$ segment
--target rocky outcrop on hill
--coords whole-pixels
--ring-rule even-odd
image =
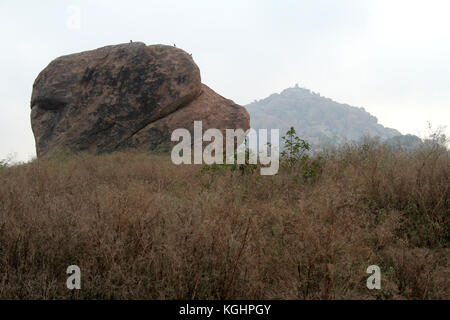
[[[201,83],[200,70],[188,53],[175,47],[163,45],[147,45],[137,42],[126,44],[114,45],[61,57],[51,62],[39,75],[34,83],[31,101],[31,122],[36,143],[37,155],[42,156],[53,150],[61,148],[76,152],[81,151],[97,154],[129,149],[145,150],[170,141],[171,132],[177,128],[185,128],[193,132],[193,121],[202,120],[204,130],[209,128],[226,129],[249,129],[249,116],[246,109],[222,97]]]

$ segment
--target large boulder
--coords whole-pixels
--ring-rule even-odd
[[[147,150],[169,142],[172,131],[178,128],[185,128],[192,132],[194,121],[203,120],[203,130],[210,128],[225,129],[249,129],[249,116],[246,109],[222,97],[201,83],[200,71],[190,55],[184,51],[171,46],[159,45],[146,45],[140,42],[103,47],[95,50],[60,57],[50,63],[39,75],[34,83],[31,101],[31,123],[36,142],[37,156],[42,156],[53,150],[66,149],[76,152],[82,151],[94,154],[107,153],[120,150],[133,149]]]

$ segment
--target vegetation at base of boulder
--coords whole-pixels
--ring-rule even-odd
[[[169,157],[134,153],[120,153],[98,156],[78,155],[39,159],[30,163],[9,165],[0,171],[0,299],[450,299],[449,271],[450,265],[450,158],[448,149],[436,139],[416,150],[394,149],[372,139],[327,150],[309,156],[308,163],[320,161],[320,169],[313,179],[303,180],[300,161],[291,169],[281,169],[276,176],[260,176],[259,172],[239,174],[228,169],[212,175],[200,174],[202,165],[173,165]],[[82,289],[71,291],[66,288],[67,267],[74,264],[81,268]],[[381,290],[368,290],[366,268],[374,264],[382,268]]]
[[[147,153],[150,155],[170,155],[172,149],[174,145],[174,143],[170,142],[165,142],[163,143],[157,144],[150,146],[150,147]]]
[[[44,156],[47,161],[59,163],[64,163],[68,161],[73,158],[74,154],[74,153],[67,149],[61,148],[53,150]],[[82,155],[80,152],[79,157]]]

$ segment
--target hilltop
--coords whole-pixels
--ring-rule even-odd
[[[286,89],[279,93],[275,93],[264,99],[256,101],[245,106],[250,114],[251,127],[255,129],[266,128],[280,128],[284,132],[293,126],[301,138],[306,140],[313,144],[334,144],[358,140],[364,136],[379,137],[381,142],[402,135],[399,131],[385,127],[378,123],[378,119],[363,108],[354,107],[347,104],[341,104],[312,91],[295,85],[295,87]]]

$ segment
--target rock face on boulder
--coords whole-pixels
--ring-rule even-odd
[[[193,122],[199,120],[203,120],[203,131],[209,128],[226,129],[249,129],[249,116],[246,109],[222,97],[201,83],[200,71],[190,55],[184,51],[171,46],[159,45],[146,45],[140,42],[103,47],[95,50],[60,57],[50,63],[39,75],[34,83],[31,101],[31,123],[36,142],[37,156],[42,156],[53,150],[61,148],[77,152],[81,151],[97,154],[129,149],[147,150],[170,141],[172,131],[178,128],[186,128],[193,133]]]

